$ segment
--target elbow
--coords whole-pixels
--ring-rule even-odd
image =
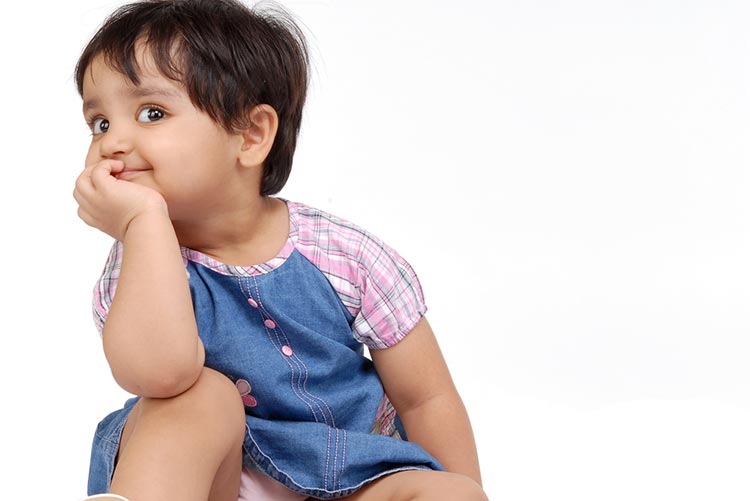
[[[144,374],[140,374],[136,373],[130,369],[119,371],[113,368],[112,373],[115,380],[119,386],[129,393],[143,397],[154,398],[170,398],[179,395],[191,387],[198,380],[199,371],[188,371],[158,370]]]
[[[459,407],[463,407],[462,399],[454,387],[441,389],[437,391],[424,394],[402,395],[392,397],[389,395],[396,411],[401,415],[407,414],[424,408],[445,406],[452,409]]]
[[[122,356],[122,353],[106,354],[114,378],[118,385],[128,392],[135,395],[152,398],[168,398],[181,394],[192,386],[197,380],[202,370],[205,357],[203,346],[199,340],[197,351],[181,356],[172,353],[170,357],[140,356]]]

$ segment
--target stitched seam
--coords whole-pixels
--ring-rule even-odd
[[[335,487],[337,484],[337,463],[339,447],[339,430],[335,428],[336,435],[333,461],[332,470],[333,476],[332,481],[332,485]],[[340,484],[340,478],[339,481]]]
[[[299,400],[306,404],[310,410],[315,422],[320,422],[315,410],[311,404],[309,398],[305,396],[301,390],[299,383],[295,383],[295,367],[286,355],[283,354],[280,347],[281,341],[278,336],[278,331],[275,335],[278,343],[274,343],[271,333],[264,323],[264,329],[269,340],[279,354],[289,367],[291,372],[290,383],[290,387]],[[252,277],[255,287],[256,295],[258,299],[258,310],[262,320],[264,316],[272,320],[263,304],[256,278]],[[320,412],[326,425],[328,424],[324,411],[317,402],[313,402]],[[275,330],[279,330],[278,324]],[[250,288],[249,283],[247,288]]]
[[[301,370],[299,370],[300,376],[295,384],[295,369],[300,369],[296,365],[296,360],[293,366],[291,357],[287,357],[281,350],[282,342],[278,333],[281,327],[274,321],[276,325],[274,335],[278,344],[274,343],[268,328],[264,325],[267,335],[274,346],[277,352],[287,364],[291,371],[291,380],[290,384],[295,394],[301,400],[306,404],[311,411],[316,422],[319,422],[317,415],[310,402],[316,406],[320,412],[326,425],[329,425],[324,412],[317,402],[307,396],[300,386]],[[263,305],[257,281],[253,278],[256,289],[256,293],[258,297],[259,309],[261,313],[261,317],[265,316],[269,319],[273,320]]]
[[[297,354],[289,340],[283,328],[279,325],[276,326],[277,331],[283,335],[286,345],[292,348],[292,356],[287,358],[292,358],[304,368],[305,372],[305,378],[301,388],[304,393],[309,396],[310,399],[316,402],[316,406],[323,412],[317,401],[322,402],[326,409],[331,419],[331,423],[330,426],[336,427],[334,414],[327,403],[325,399],[314,394],[308,390],[306,386],[308,378],[309,372],[307,365],[304,362]],[[328,425],[328,420],[324,417],[324,421]]]
[[[306,384],[308,376],[308,369],[295,354],[294,351],[291,357],[286,356],[279,347],[285,345],[293,349],[289,340],[284,332],[282,327],[274,321],[275,325],[274,334],[278,343],[277,350],[282,356],[291,368],[292,361],[299,371],[299,375],[297,379],[296,387],[306,398],[305,402],[310,406],[308,402],[312,402],[316,406],[320,412],[326,425],[329,425],[328,421],[324,412],[320,405],[316,400],[316,397],[307,391]],[[263,312],[269,319],[273,320],[265,309],[261,303],[261,308],[263,308]],[[304,367],[304,383],[302,380],[302,370],[300,366]],[[284,336],[284,342],[280,339],[279,332]],[[319,422],[314,412],[313,413],[317,423]],[[291,372],[294,374],[294,367]],[[260,299],[259,290],[258,295]],[[328,406],[323,402],[326,407]]]
[[[247,436],[254,446],[257,453],[265,461],[277,472],[284,476],[289,483],[300,488],[308,494],[312,496],[321,496],[321,494],[341,494],[343,491],[333,490],[328,490],[326,485],[322,490],[319,487],[305,486],[295,481],[291,474],[279,468],[270,456],[263,451],[255,439],[250,428],[246,425]],[[364,486],[366,484],[391,474],[403,471],[416,470],[432,471],[432,468],[426,466],[410,465],[393,468],[374,474],[356,484],[346,488],[344,492],[352,493]],[[243,443],[243,449],[248,452],[247,448]],[[253,463],[258,464],[257,460],[253,458]]]
[[[345,465],[346,447],[347,435],[347,431],[342,429],[343,437],[342,455],[341,468],[339,478],[339,490],[343,489],[342,488],[342,480],[344,475]]]
[[[293,383],[294,371],[292,367],[289,368],[292,370],[292,382],[290,385],[297,398],[307,405],[310,410],[315,422],[319,422],[315,411],[309,403],[297,392]],[[253,297],[249,292],[251,288],[249,282],[249,277],[238,277],[238,281],[241,291],[249,298]],[[245,291],[242,282],[243,278],[248,281],[247,286],[248,292]],[[279,351],[278,347],[277,347],[271,339],[271,343],[277,351]],[[260,311],[258,312],[263,320],[263,315]],[[269,336],[267,328],[266,330],[267,337]]]
[[[327,492],[328,488],[329,465],[330,455],[330,445],[331,441],[330,438],[331,432],[331,428],[329,427],[327,428],[328,432],[327,444],[326,459],[325,471],[324,484],[324,488]]]

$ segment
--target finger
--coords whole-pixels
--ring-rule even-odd
[[[83,198],[81,191],[77,185],[76,186],[72,193],[72,195],[75,200],[78,204],[79,206],[82,204]]]
[[[89,186],[83,186],[81,187],[76,187],[73,192],[73,197],[80,207],[85,207],[89,206],[91,200],[94,193],[93,187]]]
[[[115,174],[120,172],[124,170],[125,168],[125,162],[121,160],[108,160],[110,171],[111,174]]]
[[[76,180],[76,186],[81,186],[85,184],[91,184],[91,176],[94,169],[98,164],[90,164],[85,167]]]
[[[114,165],[109,161],[103,161],[96,165],[91,172],[90,177],[92,183],[95,188],[101,188],[107,185],[107,183],[113,181],[114,177],[112,176],[113,172],[119,172],[123,168],[118,165]],[[114,171],[113,167],[119,168],[115,171]]]
[[[98,167],[102,167],[107,169],[113,172],[117,172],[123,169],[125,164],[124,160],[110,159],[101,159],[88,164],[85,166],[84,171],[92,171]]]
[[[91,167],[88,174],[93,179],[95,186],[98,181],[104,181],[107,177],[111,177],[125,169],[125,163],[120,160],[106,159],[98,162]]]
[[[81,207],[78,208],[77,214],[80,219],[86,224],[92,227],[97,227],[94,219],[90,212]]]
[[[80,175],[76,181],[73,192],[76,199],[80,203],[83,197],[89,197],[94,193],[95,189],[92,183],[91,177],[84,172]]]
[[[83,179],[85,179],[89,178],[92,170],[93,170],[93,166],[86,166],[81,172],[77,178],[76,180],[76,184]]]
[[[81,176],[90,176],[92,171],[101,163],[101,161],[97,161],[90,164],[85,165],[85,166],[81,174]]]
[[[115,174],[124,170],[125,166],[125,162],[121,160],[106,159],[101,161],[98,165],[106,168],[111,174]]]

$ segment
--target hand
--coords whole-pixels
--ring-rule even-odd
[[[141,215],[152,212],[168,216],[167,204],[162,196],[154,189],[131,182],[117,179],[115,175],[125,169],[124,161],[106,159],[94,164],[87,166],[77,180],[73,196],[79,205],[78,216],[87,224],[100,230],[121,242],[131,221]]]

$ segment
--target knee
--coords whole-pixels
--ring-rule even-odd
[[[170,415],[179,415],[190,418],[193,422],[207,428],[210,428],[221,434],[227,434],[231,440],[241,439],[245,432],[245,415],[241,397],[235,385],[224,375],[212,369],[204,367],[200,375],[192,387],[177,396],[164,399],[155,399],[143,398],[141,403],[144,411],[152,410]]]
[[[199,410],[230,426],[234,425],[242,427],[244,433],[245,420],[244,407],[238,390],[234,383],[222,374],[212,369],[204,367],[196,383],[185,394]]]
[[[192,398],[196,397],[203,401],[207,401],[214,405],[222,407],[236,407],[241,406],[241,398],[236,386],[230,379],[221,373],[213,369],[207,367],[203,367],[199,377],[194,384],[186,393]]]
[[[457,492],[461,495],[455,499],[462,499],[476,501],[488,501],[488,497],[479,483],[468,477],[461,475],[457,475],[456,486]]]
[[[418,485],[414,485],[414,489],[413,494],[410,499],[419,500],[455,500],[459,499],[463,501],[487,501],[487,497],[482,488],[476,481],[464,475],[445,472],[440,472]]]

